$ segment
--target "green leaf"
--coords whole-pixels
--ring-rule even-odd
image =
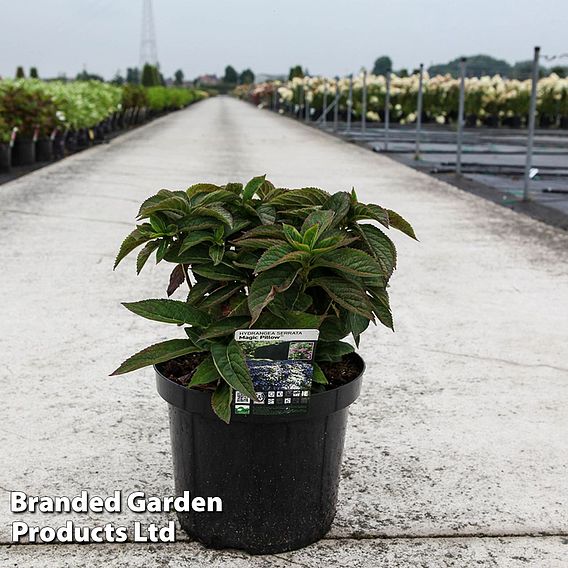
[[[174,196],[164,199],[157,203],[147,206],[140,210],[139,218],[144,218],[148,217],[154,213],[161,211],[177,211],[181,213],[189,213],[190,209],[189,200],[178,195],[174,195]]]
[[[209,247],[209,255],[212,261],[214,266],[217,266],[223,259],[225,249],[224,245],[214,244]]]
[[[190,200],[203,193],[207,193],[219,190],[222,188],[214,184],[208,183],[199,183],[191,186],[186,190],[186,194]]]
[[[150,241],[142,248],[137,257],[136,266],[137,270],[137,274],[139,274],[146,263],[151,254],[158,248],[160,242],[156,240],[152,240],[154,241]]]
[[[122,243],[114,263],[113,269],[115,269],[123,258],[139,246],[150,240],[152,237],[142,232],[140,227],[137,227],[126,237]]]
[[[253,280],[249,293],[248,300],[249,309],[252,316],[252,324],[256,321],[262,311],[274,298],[277,293],[287,290],[292,284],[297,275],[297,271],[292,271],[289,267],[283,266],[278,266],[261,274]]]
[[[192,271],[196,274],[212,280],[223,281],[246,281],[246,278],[243,273],[232,267],[224,263],[215,266],[212,264],[199,264],[192,266]]]
[[[295,250],[292,246],[286,243],[283,243],[269,248],[260,258],[255,268],[255,273],[257,274],[263,272],[281,264],[289,262],[302,264],[308,260],[309,260],[309,253]]]
[[[220,285],[215,281],[211,281],[207,279],[203,279],[194,284],[191,289],[188,295],[187,300],[188,303],[193,305],[198,304],[204,299],[206,293],[209,292]]]
[[[213,238],[210,232],[202,230],[195,231],[191,231],[184,239],[181,243],[179,250],[179,254],[181,254],[187,250],[201,243],[206,241],[213,242]]]
[[[237,342],[233,340],[227,345],[220,343],[211,343],[211,350],[212,356],[216,368],[226,382],[237,391],[249,397],[255,401],[258,401],[244,356]]]
[[[270,204],[278,206],[295,207],[307,207],[317,205],[323,205],[330,196],[330,194],[318,188],[312,187],[297,189],[287,190],[277,195],[269,201]]]
[[[191,377],[191,379],[187,386],[189,388],[200,385],[208,384],[219,379],[220,377],[211,357],[208,357],[202,361],[196,369]]]
[[[324,278],[317,278],[311,281],[309,285],[322,287],[333,301],[349,311],[364,316],[373,321],[372,306],[370,301],[363,289],[357,287],[351,282],[338,277],[326,277]]]
[[[265,180],[263,184],[259,187],[256,193],[260,198],[261,200],[266,201],[270,196],[274,194],[278,191],[273,184],[269,180]]]
[[[226,224],[231,228],[233,224],[233,218],[231,213],[219,204],[214,203],[207,206],[198,206],[193,209],[192,213],[200,216],[211,217],[219,220]]]
[[[404,233],[413,239],[418,240],[412,227],[404,218],[394,211],[390,210],[387,210],[390,226]]]
[[[231,406],[233,393],[233,389],[224,381],[220,380],[215,391],[212,393],[211,400],[212,408],[216,415],[227,424],[230,422],[231,412]]]
[[[243,185],[242,183],[234,182],[229,182],[224,186],[226,190],[239,196],[241,195],[243,189]]]
[[[210,321],[209,316],[205,313],[191,305],[182,301],[167,299],[150,299],[141,301],[122,304],[130,311],[147,319],[166,323],[181,324],[185,323],[202,327],[208,325]]]
[[[194,199],[194,204],[202,206],[215,203],[233,203],[238,201],[238,196],[234,193],[230,191],[221,189],[199,195]]]
[[[356,346],[359,347],[360,335],[368,328],[370,321],[366,318],[354,313],[349,312],[348,317],[349,326],[350,330],[355,342]]]
[[[303,238],[299,231],[293,226],[287,224],[283,224],[283,229],[286,240],[296,248],[298,245],[302,245],[303,241]]]
[[[177,222],[178,230],[184,232],[190,232],[197,231],[205,229],[215,229],[218,225],[218,220],[210,216],[200,215],[193,215],[185,217]]]
[[[316,210],[309,215],[304,221],[302,225],[301,232],[304,233],[310,228],[317,227],[318,229],[316,232],[317,236],[321,234],[332,224],[335,215],[333,211],[327,210]]]
[[[111,376],[122,374],[133,371],[146,366],[158,364],[186,354],[202,351],[197,347],[188,339],[174,339],[158,343],[144,349],[129,358],[112,373]]]
[[[353,206],[352,210],[354,214],[354,220],[369,219],[378,221],[379,223],[388,228],[389,226],[389,214],[387,210],[377,205],[371,204],[364,204],[358,203]]]
[[[266,174],[255,177],[248,182],[245,187],[242,194],[242,199],[246,201],[251,199],[257,191],[263,184],[265,182]]]
[[[331,227],[338,227],[345,218],[349,212],[351,205],[351,198],[348,192],[337,192],[330,196],[330,198],[322,205],[322,209],[334,211],[335,215],[331,223]]]
[[[235,331],[247,327],[250,322],[250,317],[246,316],[237,316],[235,317],[230,317],[222,319],[211,324],[205,329],[204,333],[201,334],[200,339],[209,339],[221,337],[229,335],[232,336]]]
[[[383,268],[376,260],[366,253],[357,249],[345,248],[340,248],[330,253],[326,253],[319,256],[313,264],[314,267],[323,266],[334,268],[341,271],[361,277],[370,277],[381,276],[385,273]]]
[[[370,254],[383,266],[386,274],[390,277],[396,265],[397,256],[395,246],[391,239],[378,228],[372,225],[366,224],[357,225],[357,231],[361,234],[363,241],[366,245]]]
[[[168,239],[164,238],[163,238],[159,240],[159,245],[156,252],[156,263],[160,262],[164,259],[166,254],[168,250],[169,243]]]
[[[384,289],[373,288],[370,289],[371,295],[371,301],[374,313],[376,314],[379,320],[384,325],[394,331],[394,325],[388,294]]]
[[[348,343],[340,341],[318,341],[316,347],[316,352],[315,357],[317,361],[324,362],[336,362],[341,360],[343,356],[353,352],[354,350],[353,346]]]
[[[314,362],[313,365],[313,374],[312,381],[315,383],[324,385],[329,384],[329,382],[326,377],[321,368],[318,364]]]
[[[240,238],[235,240],[235,242],[239,242],[245,239],[254,238],[264,237],[276,239],[284,240],[284,232],[282,228],[278,225],[259,225],[245,232]]]
[[[285,243],[285,241],[277,239],[271,238],[264,238],[249,238],[235,241],[236,245],[243,248],[248,248],[253,250],[260,249],[267,249],[275,245],[279,245]]]
[[[350,330],[348,323],[347,316],[350,312],[345,311],[346,317],[342,318],[334,315],[332,316],[327,316],[326,318],[320,327],[320,333],[319,340],[332,341],[339,340],[344,338],[349,334]]]
[[[203,298],[199,305],[201,309],[210,309],[211,307],[221,303],[225,301],[244,287],[242,283],[238,283],[234,284],[232,283],[220,287],[207,296]]]
[[[271,206],[267,204],[261,204],[256,210],[256,212],[263,225],[271,225],[275,222],[276,218],[276,210]]]

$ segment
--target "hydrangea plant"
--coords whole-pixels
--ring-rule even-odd
[[[146,348],[126,360],[112,375],[117,375],[192,353],[208,354],[193,373],[187,387],[213,383],[212,406],[219,417],[228,422],[233,392],[238,391],[256,401],[255,392],[242,350],[234,339],[234,332],[239,329],[317,328],[320,332],[315,358],[314,381],[323,385],[328,381],[316,362],[335,362],[354,350],[350,344],[341,340],[351,334],[358,347],[361,335],[373,321],[394,329],[387,288],[397,261],[395,245],[384,230],[394,228],[413,238],[415,234],[410,224],[395,212],[377,205],[360,203],[355,191],[330,193],[315,187],[296,189],[277,188],[262,175],[245,184],[231,182],[221,186],[207,183],[196,184],[183,191],[161,190],[143,202],[138,213],[138,224],[122,243],[115,262],[115,269],[124,257],[140,247],[136,261],[137,273],[141,271],[151,255],[155,254],[156,261],[174,264],[167,289],[168,299],[184,282],[189,291],[186,300],[152,299],[122,304],[129,310],[148,319],[183,326],[186,337],[167,340]]]

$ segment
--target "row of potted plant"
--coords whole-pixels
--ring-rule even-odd
[[[148,88],[131,85],[120,87],[98,81],[48,82],[34,79],[0,80],[0,170],[9,170],[11,166],[28,165],[63,157],[65,153],[77,151],[97,141],[102,141],[109,133],[138,124],[161,113],[179,109],[207,96],[204,91],[182,88],[152,87]]]
[[[465,113],[468,126],[506,126],[519,127],[526,124],[530,100],[531,80],[507,79],[497,75],[492,77],[468,78],[465,82]],[[328,104],[332,102],[338,89],[340,95],[339,108],[341,117],[345,118],[348,112],[349,78],[337,79],[316,76],[292,79],[286,82],[275,81],[237,89],[235,94],[256,104],[272,105],[275,96],[281,109],[298,112],[307,101],[310,105],[312,117],[316,118],[322,114],[326,90]],[[442,124],[455,123],[457,116],[460,80],[448,75],[430,76],[424,72],[423,81],[423,121]],[[537,106],[539,125],[543,127],[552,126],[568,128],[568,79],[552,74],[539,80]],[[390,120],[402,124],[415,122],[419,79],[418,73],[405,78],[392,74],[390,89]],[[366,120],[377,122],[383,120],[386,94],[386,78],[381,75],[366,74],[367,104]],[[353,77],[352,119],[360,119],[363,111],[363,73]]]

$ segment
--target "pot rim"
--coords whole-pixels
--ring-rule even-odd
[[[324,392],[311,394],[306,414],[260,415],[253,414],[247,415],[231,415],[231,422],[260,423],[269,423],[308,420],[318,416],[324,417],[347,407],[357,399],[361,390],[362,381],[366,368],[365,362],[359,354],[353,353],[360,363],[362,369],[358,376],[348,383]],[[202,391],[188,388],[172,381],[164,376],[154,364],[157,390],[161,397],[172,406],[187,412],[201,415],[205,418],[220,421],[219,417],[214,413],[211,407],[211,391]]]

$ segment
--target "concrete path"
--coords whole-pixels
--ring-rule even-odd
[[[2,257],[0,338],[2,403],[0,407],[0,566],[355,566],[566,566],[568,562],[568,235],[432,179],[381,156],[232,99],[219,97],[166,117],[118,139],[0,187],[0,242]],[[118,303],[160,295],[167,277],[165,266],[152,269],[137,279],[132,258],[113,273],[112,261],[122,237],[129,231],[140,201],[160,188],[184,188],[196,181],[244,180],[264,172],[279,186],[317,185],[331,191],[356,188],[361,198],[393,208],[413,222],[421,243],[398,237],[400,264],[393,281],[392,300],[397,333],[373,327],[362,340],[362,354],[369,364],[362,396],[351,409],[337,518],[327,539],[302,551],[257,559],[235,552],[213,552],[183,540],[174,545],[8,545],[12,520],[57,527],[70,518],[82,525],[119,524],[169,520],[169,515],[15,515],[8,510],[8,490],[22,490],[32,495],[76,495],[83,489],[101,495],[140,489],[156,495],[171,495],[172,485],[166,404],[155,393],[153,374],[147,369],[118,379],[107,376],[127,355],[152,342],[171,337],[172,328],[135,318]]]

